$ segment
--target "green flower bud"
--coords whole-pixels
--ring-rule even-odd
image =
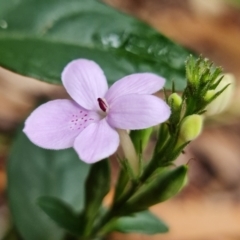
[[[177,110],[181,107],[182,101],[181,95],[180,97],[177,93],[172,93],[168,98],[168,103],[171,107],[173,110]]]
[[[191,141],[198,137],[200,134],[202,130],[203,122],[203,117],[200,115],[195,114],[188,116],[185,118],[184,118],[180,128],[180,138],[185,142]]]
[[[208,90],[205,95],[204,98],[205,101],[207,102],[211,101],[214,96],[216,93],[216,91],[214,90]]]
[[[231,102],[234,93],[235,83],[235,79],[234,75],[230,74],[225,74],[225,76],[224,77],[215,90],[209,90],[212,92],[214,92],[213,95],[217,94],[220,91],[226,86],[229,84],[230,84],[223,92],[206,107],[206,111],[207,110],[205,114],[206,116],[210,116],[218,114],[224,111],[228,107]],[[203,97],[205,98],[209,97],[207,96]],[[208,94],[208,91],[206,95]]]

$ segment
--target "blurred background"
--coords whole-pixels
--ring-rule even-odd
[[[178,159],[177,164],[188,163],[190,167],[189,183],[182,193],[174,199],[153,207],[152,211],[160,217],[171,227],[168,234],[152,236],[114,234],[108,239],[119,240],[126,239],[141,240],[148,239],[171,240],[240,240],[240,106],[240,90],[238,80],[240,76],[240,4],[236,1],[212,0],[205,1],[195,0],[106,0],[107,3],[142,19],[167,36],[178,43],[200,54],[209,58],[217,64],[222,66],[225,72],[231,72],[237,78],[234,93],[231,103],[223,114],[206,119],[205,128],[201,136],[189,145],[183,155]],[[11,139],[10,135],[18,124],[22,122],[32,109],[39,98],[64,98],[66,94],[63,88],[59,86],[50,85],[17,75],[0,68],[0,237],[9,225],[10,218],[7,206],[6,191],[6,177],[5,166]]]

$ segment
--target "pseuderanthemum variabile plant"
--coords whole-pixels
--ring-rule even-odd
[[[88,163],[93,163],[112,155],[117,149],[119,145],[119,138],[118,129],[134,130],[139,129],[144,129],[166,121],[170,115],[170,108],[163,100],[155,96],[151,95],[161,89],[166,81],[163,78],[151,73],[140,73],[127,76],[114,83],[109,89],[106,78],[101,68],[94,61],[83,59],[79,59],[71,62],[66,66],[62,73],[62,83],[73,100],[54,100],[46,103],[35,109],[27,119],[25,125],[24,132],[33,143],[43,148],[58,150],[73,147],[78,154],[81,160]]]

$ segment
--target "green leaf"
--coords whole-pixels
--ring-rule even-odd
[[[87,177],[85,185],[85,201],[84,214],[86,223],[86,233],[91,230],[92,225],[99,211],[102,204],[103,199],[109,191],[110,189],[111,176],[110,175],[110,168],[109,163],[107,159],[106,159],[96,163],[91,166],[88,177]]]
[[[127,212],[132,212],[141,211],[146,209],[151,206],[164,201],[174,196],[181,191],[181,190],[186,184],[188,167],[186,165],[182,165],[172,170],[165,169],[158,174],[154,179],[150,177],[150,181],[145,184],[137,193],[133,195],[126,204],[124,210],[127,214]]]
[[[163,222],[150,212],[148,211],[143,211],[145,212],[140,212],[135,214],[131,216],[127,216],[121,217],[109,224],[105,230],[105,231],[109,232],[118,231],[116,232],[129,233],[138,233],[152,235],[150,234],[164,233],[168,231],[168,227]]]
[[[61,83],[60,78],[61,73],[65,65],[70,61],[77,58],[86,58],[94,60],[102,67],[105,72],[110,84],[114,82],[125,75],[137,72],[153,72],[161,75],[168,79],[166,88],[170,89],[172,80],[176,80],[176,89],[181,90],[185,85],[185,67],[184,62],[189,52],[169,40],[142,22],[119,12],[105,5],[94,0],[40,0],[23,0],[19,1],[11,0],[1,0],[0,17],[0,65],[15,72],[28,76],[52,83]]]
[[[23,133],[19,132],[12,147],[8,161],[8,195],[10,207],[14,222],[24,240],[60,240],[64,233],[37,205],[37,199],[42,196],[50,196],[57,197],[73,207],[74,211],[78,212],[82,209],[84,202],[84,182],[88,172],[89,166],[80,161],[76,153],[71,149],[59,151],[53,151],[42,149],[32,144]]]
[[[84,224],[81,221],[81,219],[76,212],[74,212],[71,206],[60,199],[53,197],[43,196],[45,197],[40,197],[37,202],[38,204],[45,213],[56,223],[61,227],[74,234],[81,234],[82,232],[82,228],[80,227]]]

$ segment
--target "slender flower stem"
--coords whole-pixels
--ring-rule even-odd
[[[132,181],[130,186],[128,190],[118,199],[117,198],[115,202],[113,202],[111,207],[100,220],[93,230],[92,235],[93,236],[95,236],[100,233],[103,228],[112,220],[122,215],[124,215],[124,210],[125,204],[131,196],[135,193],[137,189],[139,189],[142,185],[155,171],[159,166],[159,159],[155,159],[159,157],[159,155],[155,155],[149,165],[148,165],[139,181]],[[175,146],[175,140],[174,142],[172,138],[170,139],[169,139],[162,152],[165,152],[171,145],[171,147]],[[169,157],[166,154],[165,158]],[[162,159],[165,160],[164,163],[166,159]]]
[[[140,185],[139,183],[133,182],[132,182],[131,186],[129,189],[118,201],[114,202],[113,203],[111,207],[105,214],[93,230],[92,235],[92,236],[96,236],[111,220],[117,217],[121,216],[122,210],[124,209],[124,205],[126,202],[132,195],[135,191]]]

